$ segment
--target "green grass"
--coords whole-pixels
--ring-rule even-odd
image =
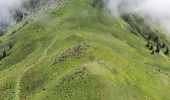
[[[145,46],[147,42],[145,39],[132,33],[129,29],[130,26],[120,18],[114,18],[104,15],[100,9],[91,5],[91,1],[87,0],[72,0],[70,3],[58,10],[55,9],[51,12],[43,12],[43,14],[28,22],[29,23],[10,37],[10,32],[1,38],[4,41],[14,40],[14,46],[11,51],[11,55],[0,61],[0,99],[4,100],[8,99],[47,100],[122,100],[166,100],[170,99],[169,95],[170,93],[170,60],[164,57],[160,54],[151,55],[149,50]],[[55,58],[65,53],[68,55],[72,55],[69,49],[86,42],[90,47],[87,51],[81,52],[78,55],[69,57],[65,61],[59,62],[55,64]],[[19,25],[10,30],[16,30]]]

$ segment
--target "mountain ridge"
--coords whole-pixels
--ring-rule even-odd
[[[143,27],[143,22],[138,22],[138,19],[134,22],[120,18],[115,18],[107,12],[103,12],[101,1],[85,0],[72,0],[60,9],[55,9],[41,13],[36,17],[30,20],[26,20],[27,23],[24,26],[24,20],[0,38],[3,40],[2,43],[7,42],[12,42],[12,47],[10,50],[10,55],[4,58],[0,62],[0,99],[11,99],[20,100],[24,99],[29,100],[52,100],[56,99],[61,100],[110,100],[114,99],[119,100],[160,100],[169,99],[170,88],[169,84],[170,78],[169,65],[170,61],[164,57],[159,53],[149,54],[153,52],[146,47],[148,40],[148,35],[144,38],[141,34],[140,28]],[[167,42],[161,32],[160,32],[155,33],[157,34],[161,40],[161,44],[165,42],[167,47],[169,45],[167,38]],[[156,50],[156,42],[154,42],[154,38],[150,40]],[[10,35],[13,30],[17,31]],[[8,44],[6,48],[11,47]],[[166,48],[165,49],[161,49],[163,53]],[[128,21],[132,22],[132,26],[129,22]],[[131,26],[137,27],[135,29]]]

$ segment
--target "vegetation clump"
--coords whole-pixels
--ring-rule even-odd
[[[0,90],[0,100],[4,100],[7,99],[7,96],[8,98],[8,100],[12,100],[14,97],[13,93],[14,93],[15,84],[14,84],[12,79],[7,79],[9,80],[2,85],[1,83]],[[8,95],[9,95],[10,96],[8,96]]]
[[[70,59],[74,58],[83,53],[84,53],[89,50],[90,46],[91,45],[89,45],[85,42],[74,46],[70,48],[60,55],[58,55],[55,59],[55,63],[57,63],[65,61],[68,59]]]
[[[170,54],[169,53],[169,50],[166,44],[165,46],[165,43],[160,43],[165,41],[164,40],[163,41],[158,31],[157,30],[153,30],[152,27],[148,26],[144,21],[143,18],[140,17],[136,15],[132,14],[123,14],[122,17],[122,19],[128,23],[130,27],[132,32],[136,34],[134,35],[140,35],[147,40],[147,42],[146,47],[150,50],[152,50],[151,53],[152,54],[156,53],[154,52],[159,53],[164,49],[163,53],[166,55]],[[165,51],[165,47],[167,47],[166,49]]]
[[[11,50],[13,46],[12,42],[8,42],[10,43],[1,43],[1,47],[0,51],[1,49],[0,54],[0,60],[4,59],[5,58],[10,55],[10,50]]]

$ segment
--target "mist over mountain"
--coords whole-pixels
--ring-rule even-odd
[[[170,6],[170,2],[163,0],[20,0],[0,0],[0,100],[170,100],[170,38],[160,26],[161,24],[167,31],[169,26],[170,21],[169,19],[170,15],[168,10]]]
[[[170,1],[164,0],[134,0],[136,1],[132,0],[105,0],[106,7],[109,9],[110,9],[114,16],[119,16],[120,13],[134,13],[144,17],[146,21],[147,20],[149,19],[147,18],[151,18],[148,20],[152,20],[159,23],[160,25],[170,33],[170,15],[169,11],[170,7]]]
[[[8,23],[13,20],[11,20],[10,11],[11,9],[16,8],[20,6],[21,2],[20,0],[0,0],[0,23]]]

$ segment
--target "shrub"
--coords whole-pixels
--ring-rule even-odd
[[[81,54],[86,52],[90,47],[89,45],[84,42],[84,43],[77,45],[74,46],[70,48],[60,55],[58,55],[55,59],[55,63],[57,63],[65,61],[65,60],[74,58]]]

